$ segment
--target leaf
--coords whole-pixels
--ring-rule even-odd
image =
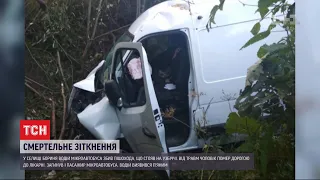
[[[268,28],[269,29],[265,31],[255,35],[242,47],[241,48],[240,50],[242,50],[242,49],[247,47],[263,39],[264,39],[270,35],[272,29],[276,27],[276,24],[272,23],[271,23]]]
[[[268,30],[263,32],[262,32],[258,34],[253,37],[248,41],[246,42],[248,43],[244,43],[246,44],[242,47],[241,48],[240,50],[242,50],[242,49],[247,47],[263,39],[264,39],[270,35],[270,31]]]
[[[258,10],[262,19],[266,16],[265,15],[269,12],[269,9],[267,8],[259,8]]]
[[[287,8],[287,6],[286,5],[282,5],[281,8],[281,13],[285,12]]]
[[[267,53],[273,53],[273,52],[282,50],[288,48],[288,45],[284,43],[274,43],[270,45],[264,45],[260,47],[264,49],[267,51],[269,52]]]
[[[209,147],[206,143],[203,148],[203,151],[207,152],[207,151]]]
[[[230,113],[227,121],[225,127],[226,131],[228,134],[237,133],[239,132],[238,127],[237,128],[239,121],[240,123],[240,118],[237,113],[233,112],[231,113]]]
[[[258,10],[260,14],[261,18],[264,18],[267,13],[269,12],[269,9],[268,8],[274,3],[278,1],[279,0],[259,0],[258,3]]]
[[[287,48],[287,45],[283,43],[273,43],[275,44],[268,45],[264,44],[264,45],[260,47],[257,53],[257,55],[260,59],[261,58],[267,54],[268,53],[273,53],[275,51],[282,49]]]
[[[257,130],[260,126],[258,122],[256,120],[246,117],[240,117],[237,113],[233,112],[229,114],[229,117],[227,121],[225,126],[227,135],[228,134],[238,133],[241,134],[249,134],[252,132],[257,132]]]
[[[211,11],[210,14],[210,22],[208,23],[212,22],[211,23],[215,24],[215,23],[214,19],[217,11],[218,11],[219,7],[218,5],[215,5]],[[210,24],[209,26],[211,27]]]
[[[260,47],[257,53],[257,55],[260,59],[261,58],[267,54],[269,52],[263,47],[266,45],[264,45]]]
[[[254,146],[252,142],[248,141],[245,142],[236,149],[236,152],[242,153],[246,153],[253,152],[254,148]]]
[[[251,30],[251,33],[254,35],[258,34],[260,30],[261,26],[260,22],[257,22],[253,27]]]
[[[281,6],[276,6],[276,7],[272,9],[272,14],[275,15],[279,10]]]
[[[269,28],[268,26],[268,31],[270,31],[276,27],[276,24],[274,23],[270,23]]]
[[[219,9],[222,10],[223,10],[223,7],[225,0],[220,0],[220,4],[219,5],[215,5],[212,9],[210,13],[210,16],[209,21],[206,26],[207,31],[209,32],[209,28],[211,28],[211,23],[216,24],[215,21],[215,17],[216,13]]]
[[[258,6],[259,10],[261,8],[268,8],[270,6],[274,3],[278,1],[279,0],[259,0],[258,2]]]
[[[223,10],[223,7],[225,0],[220,0],[219,9],[222,10]]]

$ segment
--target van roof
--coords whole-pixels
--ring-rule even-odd
[[[170,0],[158,4],[150,8],[139,16],[129,28],[129,32],[135,35],[140,34],[144,34],[142,35],[153,33],[170,30],[185,28],[189,28],[193,27],[192,24],[192,17],[198,14],[200,15],[197,11],[201,8],[201,15],[203,19],[208,19],[211,10],[214,5],[219,3],[219,0],[196,0],[188,2],[183,0]],[[202,8],[206,6],[208,8]]]
[[[136,37],[140,38],[148,34],[165,31],[186,28],[193,29],[191,28],[200,29],[205,29],[209,19],[210,13],[215,4],[219,6],[220,0],[169,0],[158,4],[150,8],[138,17],[130,27],[128,31]],[[242,0],[241,2],[234,0],[225,1],[223,11],[218,11],[216,15],[215,20],[216,24],[212,24],[212,27],[227,26],[225,25],[239,23],[254,20],[260,19],[259,13],[256,13],[257,7],[255,6],[244,6],[240,2],[244,3],[253,5],[258,3],[258,0]]]

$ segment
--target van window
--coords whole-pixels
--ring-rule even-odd
[[[166,51],[169,45],[168,38],[168,36],[166,35],[158,35],[160,36],[156,36],[144,39],[141,43],[142,43],[147,53],[149,61],[153,59],[153,58]]]
[[[112,79],[116,81],[119,86],[120,91],[123,103],[123,107],[127,108],[132,107],[140,106],[145,105],[146,101],[144,89],[143,74],[137,77],[133,74],[142,74],[142,69],[140,58],[140,54],[137,50],[133,49],[119,49],[114,53],[116,53],[114,66],[109,69],[112,69]],[[127,53],[129,55],[128,59],[124,62],[123,60]],[[128,66],[129,62],[133,62],[133,66]]]
[[[110,71],[110,67],[111,65],[114,52],[114,49],[117,43],[118,44],[120,42],[132,42],[134,38],[134,37],[131,33],[127,31],[128,32],[126,32],[117,40],[115,44],[111,49],[106,57],[105,62],[106,60],[106,66],[105,66],[106,68],[104,74],[104,79],[106,80],[108,79],[108,75]],[[117,66],[118,64],[120,62],[117,62]]]

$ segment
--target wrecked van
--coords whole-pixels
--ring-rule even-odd
[[[252,37],[250,31],[253,25],[260,20],[259,14],[255,13],[256,7],[244,6],[237,1],[225,1],[224,9],[216,14],[215,22],[209,30],[206,26],[209,20],[210,12],[213,6],[219,4],[219,0],[196,0],[191,3],[185,1],[173,0],[160,3],[144,12],[119,39],[104,60],[83,80],[74,84],[67,108],[77,115],[78,120],[96,139],[119,139],[127,142],[133,152],[177,152],[201,148],[205,145],[205,138],[201,137],[198,130],[210,132],[212,136],[218,136],[225,133],[224,126],[230,111],[236,111],[233,107],[236,99],[246,83],[247,69],[258,61],[256,53],[261,45],[274,43],[283,37],[285,33],[280,27],[276,27],[269,37],[242,50],[240,49],[246,41]],[[267,28],[272,20],[268,18],[261,22],[261,31]]]

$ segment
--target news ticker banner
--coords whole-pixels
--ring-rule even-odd
[[[202,170],[247,170],[254,169],[254,159],[253,154],[214,154],[184,153],[180,154],[176,153],[170,154],[152,154],[146,153],[140,154],[120,153],[120,142],[117,140],[50,140],[50,120],[20,120],[20,165],[22,170]]]
[[[115,140],[106,141],[108,140],[22,140],[20,146],[20,167],[24,170],[202,170],[249,170],[254,169],[254,158],[253,154],[246,153],[230,154],[217,154],[195,153],[174,153],[170,154],[140,153],[119,153],[120,151],[119,141]]]
[[[60,154],[21,154],[20,159],[20,167],[24,170],[254,170],[254,162],[252,154],[202,154],[194,153],[172,154],[151,154],[147,153],[141,154],[121,154],[123,153],[115,154],[87,154],[74,154],[70,153],[66,154],[58,153]]]

